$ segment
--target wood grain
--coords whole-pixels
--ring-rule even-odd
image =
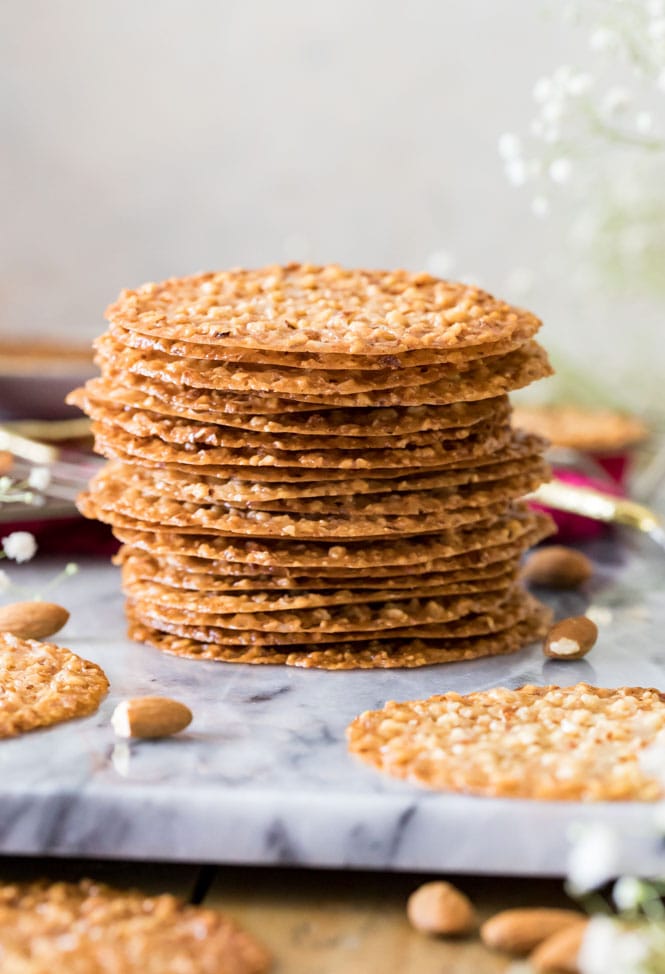
[[[507,970],[512,960],[485,948],[476,935],[458,940],[428,937],[414,931],[407,922],[405,912],[406,898],[419,884],[432,877],[408,875],[282,870],[242,870],[221,868],[205,902],[229,914],[265,943],[275,956],[274,974],[442,974],[498,974]],[[515,906],[570,905],[558,881],[513,880],[447,877],[472,898],[482,920],[501,909]]]

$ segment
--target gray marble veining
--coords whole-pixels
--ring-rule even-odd
[[[248,863],[557,875],[564,871],[570,825],[580,821],[607,820],[623,833],[625,870],[665,869],[665,855],[651,835],[652,806],[636,804],[586,805],[497,800],[435,794],[379,775],[347,755],[343,728],[356,714],[392,699],[406,699],[454,689],[462,692],[498,685],[516,686],[524,682],[569,684],[581,679],[607,686],[627,684],[665,687],[665,557],[636,540],[629,546],[598,542],[592,553],[600,566],[589,595],[601,632],[600,643],[588,660],[567,663],[545,662],[537,647],[509,657],[408,671],[320,672],[278,667],[234,666],[176,659],[126,640],[118,573],[106,563],[88,563],[56,593],[73,615],[58,640],[103,666],[111,681],[111,692],[95,716],[0,743],[0,852],[16,853]],[[143,693],[170,694],[190,705],[196,717],[188,731],[174,740],[130,743],[115,740],[108,719],[119,698]],[[35,589],[54,568],[43,561],[14,571],[16,579]],[[588,601],[576,593],[558,599],[559,614],[584,612]]]

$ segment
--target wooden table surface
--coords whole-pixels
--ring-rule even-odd
[[[498,974],[508,969],[511,959],[486,949],[475,936],[456,941],[425,936],[413,930],[405,918],[406,897],[421,883],[431,878],[447,878],[471,897],[482,919],[503,908],[515,906],[570,906],[559,881],[471,877],[261,868],[224,867],[22,858],[0,858],[0,879],[5,882],[46,877],[56,880],[75,880],[86,876],[121,887],[136,886],[149,893],[171,892],[187,900],[218,908],[239,922],[267,946],[274,956],[273,974]]]

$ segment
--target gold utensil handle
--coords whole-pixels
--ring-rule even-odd
[[[662,520],[651,510],[643,505],[628,499],[611,495],[589,487],[574,485],[555,479],[540,486],[530,497],[546,506],[558,510],[576,514],[595,520],[629,526],[649,534],[663,527]]]

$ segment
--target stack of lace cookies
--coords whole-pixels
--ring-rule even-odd
[[[69,397],[92,417],[96,449],[110,460],[79,501],[83,514],[109,523],[123,546],[119,554],[131,637],[180,656],[247,663],[276,663],[325,668],[410,667],[513,652],[543,634],[547,612],[520,587],[517,579],[520,554],[551,531],[549,519],[532,512],[520,498],[548,477],[540,438],[512,430],[507,393],[551,373],[546,354],[533,338],[541,322],[473,287],[404,272],[349,271],[336,267],[292,266],[202,274],[124,292],[108,311],[109,329],[95,344],[102,375]]]

